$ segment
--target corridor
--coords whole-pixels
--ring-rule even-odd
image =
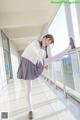
[[[80,115],[80,104],[78,107],[78,103],[75,101],[70,99],[66,99],[62,93],[61,90],[55,89],[55,86],[51,88],[51,85],[45,80],[41,77],[32,82],[32,99],[34,116],[34,120],[80,120],[79,113]],[[17,80],[10,82],[5,88],[4,87],[0,93],[0,113],[4,112],[8,112],[8,119],[5,120],[28,120],[28,118],[27,113],[28,115],[27,106],[27,85],[27,81],[23,80]],[[2,119],[0,119],[0,120],[4,120]]]

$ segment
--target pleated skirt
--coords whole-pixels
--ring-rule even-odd
[[[27,59],[23,57],[22,56],[21,60],[17,73],[17,77],[18,79],[29,80],[34,80],[40,76],[42,74],[43,70],[43,66],[41,62],[36,63],[36,65],[32,63],[32,62]]]

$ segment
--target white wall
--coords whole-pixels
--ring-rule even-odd
[[[19,63],[19,55],[13,43],[12,42],[11,40],[10,42],[10,49],[11,57],[12,69],[13,75],[13,79],[16,79],[17,77],[17,71]]]

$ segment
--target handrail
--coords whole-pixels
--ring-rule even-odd
[[[72,49],[70,49],[72,50],[67,53],[67,54],[75,52],[80,52],[80,47]]]
[[[65,59],[64,58],[64,56],[76,53],[80,52],[80,47],[76,48],[75,48],[65,54],[64,55],[63,57],[59,59],[59,58],[55,61],[57,61]]]
[[[62,60],[63,60],[66,55],[70,55],[76,53],[78,57],[78,62],[80,59],[78,55],[78,52],[80,52],[80,47],[72,49],[65,54],[64,54],[62,58],[55,59],[57,60],[52,62],[56,62]]]

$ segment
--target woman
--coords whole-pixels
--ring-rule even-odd
[[[54,43],[54,39],[52,35],[50,34],[48,34],[44,36],[43,37],[41,41],[35,40],[29,45],[28,45],[24,51],[21,56],[21,62],[18,69],[17,77],[20,79],[28,80],[27,81],[27,85],[28,91],[27,89],[28,94],[27,92],[28,102],[28,106],[29,104],[28,108],[29,110],[28,109],[29,113],[28,115],[30,120],[31,119],[33,118],[32,105],[31,91],[32,85],[32,80],[34,80],[38,77],[40,76],[43,71],[44,68],[47,68],[47,65],[45,65],[44,60],[47,56],[47,54],[46,50],[49,45],[53,43]]]
[[[48,34],[44,36],[43,37],[41,41],[34,40],[36,41],[34,41],[27,47],[26,48],[21,56],[21,61],[18,71],[17,77],[20,79],[22,79],[27,80],[27,84],[28,90],[27,89],[28,95],[27,94],[28,99],[28,103],[29,111],[28,109],[29,113],[28,115],[30,120],[31,119],[33,118],[32,105],[32,101],[30,100],[32,100],[31,96],[32,80],[33,80],[40,76],[43,71],[44,68],[47,68],[47,64],[48,64],[56,60],[61,58],[62,57],[72,49],[76,47],[73,46],[74,42],[70,42],[73,40],[70,40],[69,47],[59,54],[55,56],[48,58],[46,57],[48,57],[47,54],[47,48],[50,44],[54,43],[54,39],[52,35],[50,34]]]

